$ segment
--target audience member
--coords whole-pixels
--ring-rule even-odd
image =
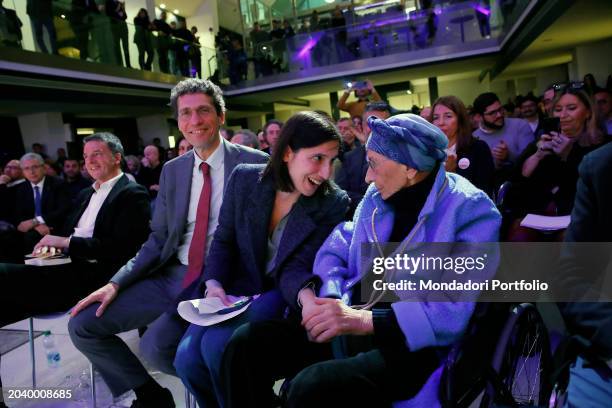
[[[19,160],[11,160],[6,164],[0,177],[0,231],[11,230],[14,228],[10,222],[10,215],[13,210],[14,202],[13,193],[14,195],[14,186],[27,181],[23,176]],[[0,236],[4,233],[0,232]]]
[[[301,112],[292,116],[284,126],[275,151],[268,165],[239,165],[231,177],[220,220],[202,277],[189,298],[219,297],[225,305],[231,304],[233,296],[250,296],[261,294],[249,307],[246,313],[225,322],[207,327],[191,325],[181,340],[175,360],[177,372],[200,406],[225,406],[225,395],[220,379],[221,363],[225,345],[236,328],[248,322],[282,318],[287,306],[295,312],[299,310],[297,299],[299,290],[313,282],[312,267],[317,250],[332,230],[344,217],[349,200],[345,192],[328,182],[332,172],[332,162],[339,152],[340,137],[332,122],[314,112]],[[250,240],[237,239],[247,228]]]
[[[419,116],[428,121],[431,122],[432,118],[432,109],[430,106],[426,106],[419,112]]]
[[[265,152],[269,152],[269,146],[265,138],[264,132],[265,131],[261,130],[257,132],[257,137],[259,145],[259,149]]]
[[[70,23],[75,36],[76,43],[76,47],[79,51],[79,56],[81,60],[86,60],[90,57],[89,52],[89,37],[91,32],[95,30],[95,18],[101,13],[96,2],[97,1],[79,0],[72,0],[72,7],[70,15]]]
[[[221,127],[220,132],[220,133],[224,140],[230,141],[234,134],[234,131],[231,129],[225,127]]]
[[[152,144],[145,147],[144,152],[144,157],[142,160],[142,166],[141,170],[142,174],[141,179],[144,185],[153,199],[158,195],[160,178],[163,166],[163,153],[156,145]]]
[[[181,156],[185,154],[189,151],[193,149],[193,147],[190,143],[189,140],[184,137],[181,137],[178,144],[178,156]]]
[[[57,157],[55,161],[55,165],[59,168],[62,169],[64,165],[65,160],[67,160],[67,153],[65,148],[58,148],[56,151],[56,155]]]
[[[185,77],[190,77],[189,64],[189,54],[193,46],[195,39],[191,31],[187,28],[184,20],[177,20],[177,27],[173,34],[175,38],[175,47],[174,47],[178,72]]]
[[[156,38],[157,40],[156,48],[158,56],[158,61],[160,69],[163,73],[171,73],[170,71],[168,55],[171,43],[171,29],[166,21],[167,17],[167,13],[165,11],[161,11],[159,18],[153,21],[154,31],[157,31],[158,34]]]
[[[552,110],[553,112],[553,101],[555,97],[555,90],[553,85],[552,85],[546,89],[543,95],[542,100],[545,115],[548,117],[552,117],[553,115]]]
[[[351,200],[350,210],[347,216],[350,218],[364,195],[368,187],[365,177],[368,169],[368,166],[365,145],[369,136],[370,130],[367,124],[367,117],[374,116],[383,119],[387,119],[390,115],[390,110],[388,105],[384,102],[375,102],[367,105],[363,116],[363,133],[359,134],[361,145],[346,154],[343,163],[335,177],[335,181],[341,188],[347,192]]]
[[[542,124],[538,107],[539,102],[538,98],[534,96],[532,92],[530,92],[524,97],[517,98],[517,105],[520,109],[521,114],[521,118],[526,120],[533,133],[535,140],[539,139],[542,134]]]
[[[50,53],[48,48],[44,40],[43,27],[46,29],[51,47],[51,53],[57,55],[58,53],[56,33],[53,18],[52,0],[27,0],[26,7],[26,12],[30,19],[32,27],[34,31],[36,42],[41,51],[45,53]]]
[[[121,0],[105,0],[105,8],[106,14],[109,18],[110,25],[113,41],[113,49],[115,54],[115,58],[118,65],[122,65],[122,61],[127,68],[131,68],[129,52],[128,27],[126,22],[127,16],[125,9],[125,2]],[[123,60],[122,55],[121,50],[123,50]]]
[[[120,171],[123,149],[118,138],[108,133],[98,133],[85,138],[84,153],[86,164],[96,181],[94,185],[81,192],[78,202],[65,222],[64,227],[44,236],[36,245],[36,251],[46,248],[56,248],[70,255],[71,263],[51,266],[39,266],[0,264],[0,327],[40,314],[65,311],[72,306],[83,296],[107,280],[110,274],[137,252],[148,234],[150,214],[147,194],[143,187],[129,181]],[[23,160],[26,168],[31,166],[27,157]],[[46,189],[50,180],[44,180]],[[31,171],[25,170],[27,176]]]
[[[268,148],[263,150],[263,151],[272,155],[278,141],[283,123],[275,119],[272,119],[267,122],[264,127],[263,130],[265,140],[268,145]]]
[[[232,143],[238,144],[250,147],[254,149],[259,149],[259,145],[257,137],[254,133],[247,129],[241,129],[236,131],[234,135],[231,140]]]
[[[439,129],[416,115],[402,114],[385,121],[371,116],[368,120],[372,133],[366,145],[369,164],[367,179],[372,183],[352,222],[340,223],[318,251],[313,270],[319,279],[315,287],[305,287],[297,294],[302,312],[286,319],[247,323],[236,330],[227,346],[223,359],[225,371],[223,376],[229,395],[228,407],[274,406],[276,396],[271,392],[274,381],[281,378],[292,378],[286,390],[286,405],[292,407],[368,406],[392,406],[395,401],[410,399],[405,406],[439,406],[439,371],[449,346],[460,340],[474,309],[474,303],[457,301],[440,302],[430,301],[423,295],[410,301],[402,290],[394,291],[398,300],[390,304],[373,299],[364,305],[353,306],[361,301],[361,286],[371,263],[363,258],[362,244],[409,241],[416,235],[418,242],[484,242],[497,241],[501,217],[492,200],[460,176],[445,172],[442,165],[448,140]],[[438,272],[437,279],[452,279]]]
[[[35,153],[27,153],[20,159],[20,166],[27,181],[16,185],[12,194],[13,206],[10,210],[9,219],[17,231],[2,232],[0,247],[3,253],[0,257],[3,261],[16,262],[22,262],[25,254],[31,253],[36,243],[40,241],[42,237],[48,234],[54,229],[60,228],[70,207],[71,202],[64,183],[60,178],[45,176],[45,165],[41,156]]]
[[[266,60],[266,54],[263,48],[263,43],[270,41],[270,37],[268,33],[261,29],[259,22],[255,21],[253,24],[253,28],[249,34],[251,45],[253,52],[253,61],[255,73],[255,78],[262,76],[266,76],[272,74],[271,69]]]
[[[0,0],[0,44],[4,46],[18,48],[22,48],[22,33],[21,28],[23,24],[16,14],[15,10],[9,9],[3,6],[3,0]]]
[[[229,62],[229,72],[230,84],[235,85],[242,81],[247,79],[248,63],[247,55],[239,38],[233,38],[231,41],[231,47],[227,55]]]
[[[219,130],[225,119],[225,105],[221,90],[208,80],[187,79],[178,83],[172,90],[170,101],[181,132],[195,149],[165,164],[160,181],[160,189],[151,226],[152,231],[144,245],[134,255],[105,285],[85,298],[73,309],[68,328],[73,343],[95,365],[116,398],[132,388],[137,395],[136,406],[157,407],[175,407],[171,393],[159,385],[125,344],[117,337],[118,333],[149,325],[141,341],[141,351],[156,367],[175,375],[172,363],[178,342],[184,331],[184,325],[164,313],[175,304],[174,300],[187,283],[197,279],[202,270],[204,259],[217,226],[224,188],[233,168],[240,163],[266,162],[267,156],[258,151],[226,142],[220,137]]]
[[[77,202],[76,201],[80,192],[91,185],[90,181],[82,177],[81,173],[80,164],[77,159],[68,158],[64,161],[63,170],[63,177],[66,184],[66,188],[73,204]]]
[[[336,126],[339,132],[342,137],[342,146],[340,158],[343,160],[343,155],[347,153],[360,145],[359,139],[357,140],[355,132],[353,128],[351,118],[341,118],[337,121]]]
[[[48,156],[45,151],[45,147],[41,144],[37,142],[36,142],[32,144],[31,149],[32,152],[37,154],[41,156],[43,159],[44,160],[48,159]]]
[[[21,183],[25,181],[19,160],[10,160],[5,166],[3,172],[0,176],[0,186],[11,187]]]
[[[134,23],[135,30],[133,42],[136,44],[139,54],[138,58],[140,69],[151,71],[154,57],[153,52],[153,37],[151,33],[155,28],[155,27],[150,20],[147,10],[145,8],[141,8],[133,21]]]
[[[371,81],[367,80],[365,82],[365,86],[361,86],[361,81],[354,83],[347,89],[344,92],[337,104],[338,109],[348,112],[351,118],[358,117],[362,118],[366,105],[371,102],[381,101],[382,99],[374,87]],[[347,104],[347,100],[353,90],[357,101],[349,102]]]
[[[474,111],[477,116],[480,123],[479,129],[473,132],[474,136],[487,143],[491,150],[497,172],[497,184],[507,180],[518,157],[528,144],[534,140],[533,132],[527,123],[523,119],[509,118],[504,118],[504,109],[497,95],[491,92],[487,92],[480,95],[476,98],[473,104]]]
[[[601,124],[601,128],[606,131],[607,136],[612,136],[612,93],[608,90],[604,88],[597,88],[594,93],[593,99],[596,105],[597,116]]]
[[[433,112],[432,123],[443,131],[449,140],[445,165],[445,171],[456,173],[466,178],[478,188],[486,192],[491,197],[493,193],[495,168],[490,150],[487,144],[473,136],[469,119],[465,106],[461,100],[454,96],[447,96],[437,99],[433,105]]]
[[[570,335],[580,337],[585,346],[570,369],[567,405],[573,407],[580,407],[592,405],[604,407],[612,406],[612,392],[609,386],[612,380],[612,302],[580,302],[559,303],[560,310]],[[610,189],[610,174],[612,174],[612,144],[607,144],[584,157],[579,168],[579,176],[570,225],[565,236],[565,242],[583,242],[587,243],[612,241],[612,220],[610,210],[612,206],[612,189]],[[610,251],[606,248],[591,244],[588,251],[569,245],[561,252],[560,266],[555,278],[570,290],[569,294],[576,300],[582,299],[585,294],[599,289],[606,276],[610,260]]]
[[[546,215],[570,215],[574,201],[578,176],[578,167],[584,156],[602,143],[603,137],[598,127],[591,101],[585,92],[569,85],[557,94],[553,103],[553,116],[560,118],[560,132],[551,132],[551,134],[543,134],[539,141],[531,143],[517,160],[519,173],[515,179],[515,198],[514,208],[517,217],[510,230],[508,239],[512,241],[538,241],[548,239],[562,240],[563,231],[552,235],[544,236],[534,229],[520,226],[521,218],[527,213]]]
[[[141,171],[141,160],[137,156],[129,155],[125,157],[127,173],[131,174],[134,178],[137,183],[144,186],[145,181],[143,178],[143,174]]]
[[[191,46],[189,50],[189,59],[191,63],[191,76],[193,77],[202,78],[202,65],[201,58],[202,56],[200,48],[201,47],[199,37],[200,36],[196,36],[198,30],[196,26],[192,26],[190,30],[193,39]]]

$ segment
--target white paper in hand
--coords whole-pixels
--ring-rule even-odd
[[[230,299],[235,302],[233,306],[225,306],[219,297],[196,299],[180,302],[177,309],[180,316],[187,321],[194,324],[202,326],[210,326],[230,319],[242,313],[247,310],[251,303],[252,297],[230,297]],[[231,311],[225,312],[233,307],[239,302],[244,302],[243,306]]]

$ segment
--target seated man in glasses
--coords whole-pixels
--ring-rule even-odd
[[[31,253],[34,246],[44,236],[61,226],[70,206],[70,198],[64,182],[61,178],[46,175],[43,157],[36,153],[27,153],[18,161],[26,181],[8,189],[3,196],[6,220],[15,227],[0,233],[0,262],[22,262],[24,254]]]
[[[487,143],[491,150],[497,171],[497,181],[499,185],[509,177],[509,172],[518,157],[528,144],[534,140],[534,134],[526,121],[522,119],[510,118],[505,118],[503,107],[497,95],[491,92],[487,92],[479,95],[473,102],[473,110],[477,119],[480,124],[478,129],[474,131],[473,135]]]

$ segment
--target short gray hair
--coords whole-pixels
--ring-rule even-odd
[[[237,135],[243,135],[245,143],[251,146],[255,149],[259,149],[259,142],[256,134],[250,130],[248,129],[241,129],[239,130],[234,132],[234,137]]]
[[[35,160],[37,161],[42,165],[46,164],[42,156],[36,153],[31,152],[23,155],[20,159],[20,165],[23,165],[23,162],[29,160]]]
[[[124,149],[121,142],[119,138],[113,134],[108,132],[99,132],[88,136],[83,139],[83,144],[93,141],[97,141],[104,142],[109,148],[113,154],[119,153],[122,159],[124,156]]]
[[[178,98],[184,95],[201,93],[210,96],[213,102],[217,115],[220,116],[226,112],[226,108],[222,90],[211,81],[207,80],[193,78],[189,78],[179,82],[171,91],[170,99],[170,103],[175,119],[178,117]]]

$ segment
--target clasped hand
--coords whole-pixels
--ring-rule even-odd
[[[371,311],[354,309],[348,306],[340,300],[334,299],[314,297],[313,299],[303,304],[302,311],[302,326],[306,329],[309,339],[314,342],[321,343],[330,341],[337,336],[349,334],[356,335],[367,335],[373,333],[373,324]]]

